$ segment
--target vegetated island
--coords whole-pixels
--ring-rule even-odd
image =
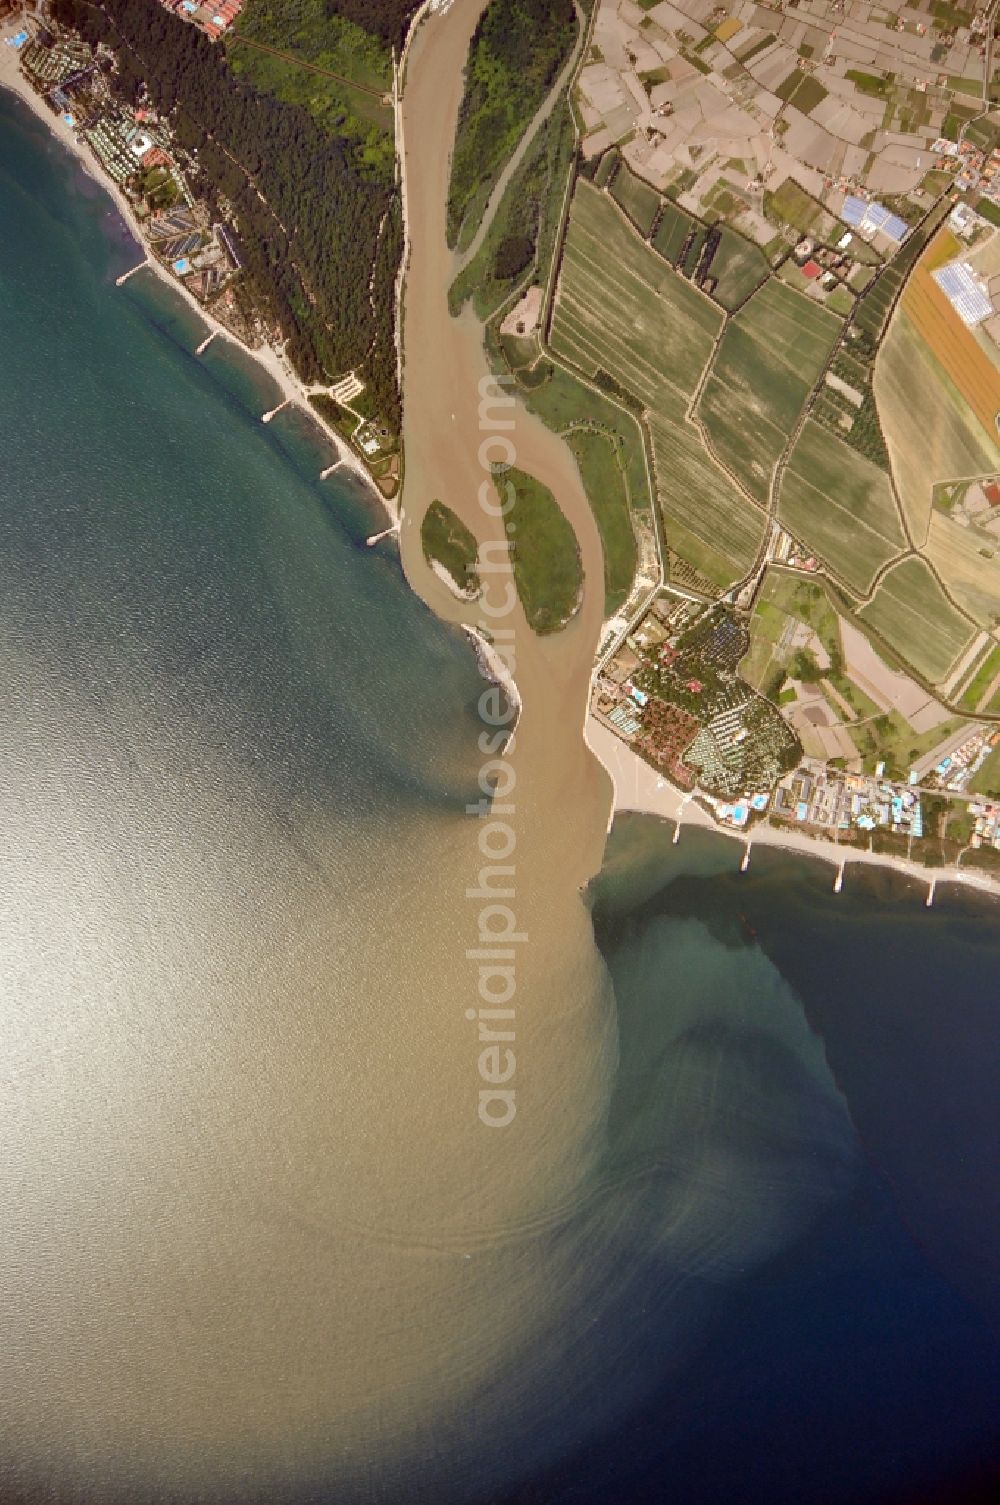
[[[454,512],[439,500],[435,499],[428,508],[421,523],[421,539],[424,555],[433,568],[442,573],[446,583],[460,599],[471,600],[479,596],[480,580],[477,570],[478,548],[476,537]]]
[[[536,633],[545,634],[561,630],[577,611],[582,597],[583,573],[578,543],[574,532],[549,489],[535,478],[515,468],[496,466],[493,473],[502,505],[506,510],[505,521],[516,588],[529,624]]]

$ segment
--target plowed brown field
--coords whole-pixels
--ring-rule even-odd
[[[942,231],[929,246],[918,264],[903,294],[903,306],[916,329],[943,367],[993,441],[997,438],[997,416],[1000,411],[1000,370],[982,349],[931,276],[931,269],[941,264],[939,241],[947,232]]]

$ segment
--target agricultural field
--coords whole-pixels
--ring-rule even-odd
[[[638,228],[644,237],[648,237],[660,205],[660,197],[652,187],[638,178],[623,161],[613,179],[610,190],[611,195]]]
[[[900,279],[885,270],[867,290],[857,306],[855,314],[854,323],[874,341],[878,340],[895,298],[901,285]]]
[[[907,546],[887,475],[813,420],[808,419],[782,476],[778,514],[783,525],[851,588],[865,595],[879,567]]]
[[[978,711],[982,700],[987,696],[987,705],[992,687],[1000,678],[1000,645],[991,644],[980,661],[961,696],[960,705],[962,709],[972,712]]]
[[[607,186],[617,167],[622,160],[621,155],[616,147],[611,147],[600,159],[595,174],[595,182],[598,187],[603,188]]]
[[[636,570],[637,550],[631,519],[628,494],[619,443],[613,437],[592,428],[579,428],[566,435],[567,442],[575,455],[584,485],[600,533],[604,558],[605,617],[610,617],[627,599]]]
[[[931,275],[931,271],[943,262],[957,242],[945,230],[929,246],[908,282],[902,297],[902,306],[915,331],[938,361],[990,438],[997,438],[996,418],[1000,410],[1000,371],[963,322]]]
[[[898,490],[918,548],[926,541],[930,524],[933,484],[956,477],[986,474],[1000,467],[1000,446],[992,442],[960,396],[953,382],[922,339],[904,307],[897,308],[875,363],[874,392]]]
[[[707,236],[707,228],[697,222],[677,263],[678,270],[690,278],[697,268]]]
[[[723,318],[716,309],[678,276],[631,230],[607,198],[581,179],[574,195],[553,320],[552,343],[590,376],[604,369],[624,388],[650,407],[664,386],[686,397],[694,391]]]
[[[922,552],[933,565],[955,599],[983,627],[989,630],[1000,617],[1000,539],[991,539],[988,535],[961,525],[936,510],[931,515],[928,540]]]
[[[841,327],[840,320],[773,279],[759,290],[727,327],[698,406],[698,415],[720,460],[736,475],[759,502],[766,503],[773,468],[784,448],[809,393],[818,378]]]
[[[645,412],[651,438],[658,493],[670,546],[715,583],[727,584],[744,573],[755,556],[767,525],[764,515],[742,501],[728,479],[711,458],[686,413],[723,319],[718,310],[679,276],[626,225],[608,198],[581,180],[573,202],[551,332],[552,349],[585,376],[637,402]]]
[[[937,207],[920,226],[913,230],[902,247],[867,290],[857,306],[853,322],[875,343],[880,339],[893,305],[910,272],[934,234],[946,209],[946,205]],[[931,269],[941,263],[936,258],[929,263]],[[941,256],[940,248],[935,255]]]
[[[716,283],[711,295],[728,310],[732,310],[744,302],[768,277],[770,270],[769,264],[760,248],[729,228],[725,227],[721,230],[722,238],[708,270],[708,280],[715,279]]]
[[[661,504],[669,544],[715,585],[726,587],[749,570],[764,539],[767,523],[765,514],[741,497],[707,452],[695,430],[683,420],[683,405],[677,410],[661,409],[650,416],[649,422]]]
[[[827,97],[828,90],[815,77],[796,68],[775,90],[777,97],[787,103],[792,104],[803,113],[807,115]]]
[[[694,222],[692,218],[669,200],[665,200],[660,222],[652,239],[652,244],[671,264],[675,264]]]
[[[912,556],[892,568],[880,583],[870,603],[859,610],[859,619],[874,629],[900,657],[932,684],[942,681],[959,656],[969,645],[974,629],[949,603],[926,563],[921,559]]]
[[[789,177],[772,195],[765,194],[765,205],[769,218],[792,226],[803,234],[816,230],[826,213],[822,205]]]

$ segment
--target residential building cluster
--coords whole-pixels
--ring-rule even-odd
[[[747,0],[599,0],[593,42],[579,79],[583,156],[593,160],[615,147],[633,171],[703,220],[723,219],[766,250],[789,227],[830,240],[833,227],[846,225],[879,256],[891,257],[939,190],[928,174],[954,160],[957,190],[994,199],[1000,190],[1000,156],[981,151],[982,132],[967,140],[963,124],[980,112],[986,64],[986,11],[950,7],[887,9],[868,0]]]
[[[970,845],[974,848],[991,847],[1000,852],[1000,803],[983,799],[977,799],[970,802],[968,809],[974,821],[974,827],[970,839]]]
[[[233,23],[243,8],[243,0],[225,0],[220,4],[210,4],[197,3],[197,0],[160,0],[160,4],[167,10],[197,26],[212,40],[218,40]]]
[[[960,794],[967,792],[974,778],[992,752],[1000,743],[1000,731],[988,730],[980,728],[949,748],[935,765],[923,777],[923,782],[930,787],[938,787],[943,791]]]
[[[591,709],[647,762],[712,809],[720,825],[748,831],[756,820],[771,817],[834,839],[864,839],[880,831],[906,842],[942,833],[973,845],[1000,848],[1000,789],[978,793],[972,788],[987,759],[1000,748],[1000,730],[982,725],[948,733],[943,740],[917,759],[905,780],[886,776],[886,762],[877,762],[873,772],[862,771],[861,760],[830,760],[807,753],[773,702],[758,694],[737,672],[750,642],[743,621],[724,604],[705,606],[662,590],[638,625],[598,667]],[[948,811],[943,833],[938,831],[939,818]]]
[[[212,219],[208,206],[197,198],[173,140],[169,124],[148,107],[132,108],[113,95],[103,50],[56,29],[31,23],[14,39],[24,73],[53,110],[86,142],[106,174],[130,199],[150,249],[203,302],[215,299],[242,263],[232,228]],[[231,303],[216,310],[243,337],[242,320]]]
[[[747,630],[725,606],[707,607],[663,592],[627,639],[601,668],[595,685],[594,710],[647,761],[687,790],[695,785],[721,799],[737,799],[746,788],[767,790],[802,749],[775,706],[738,677],[738,665],[748,646]]]
[[[868,833],[881,828],[903,836],[919,838],[925,833],[919,791],[909,785],[886,780],[884,776],[846,773],[819,762],[804,759],[804,763],[780,781],[774,793],[773,813],[781,818],[830,833],[857,830]]]
[[[791,258],[800,268],[805,278],[810,281],[817,280],[823,292],[829,292],[839,285],[845,286],[849,292],[853,291],[852,281],[866,264],[855,261],[850,251],[854,238],[853,232],[848,231],[840,235],[835,246],[825,245],[812,236],[803,236],[792,249]],[[908,232],[908,227],[904,225],[904,234]]]
[[[1000,205],[1000,147],[987,153],[968,140],[957,142],[944,138],[938,138],[932,145],[931,150],[938,157],[940,165],[956,171],[954,186],[959,192],[976,192],[993,203]]]

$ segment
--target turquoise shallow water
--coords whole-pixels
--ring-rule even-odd
[[[538,1186],[535,1160],[522,1163],[524,1219],[489,1249],[455,1240],[452,1207],[436,1222],[435,1168],[453,1185],[450,1145],[422,1143],[421,1117],[368,1088],[373,1074],[407,1071],[417,1047],[403,1028],[450,945],[446,876],[462,806],[475,786],[478,676],[464,640],[435,621],[405,587],[394,552],[364,548],[378,512],[350,482],[316,479],[329,454],[301,420],[259,425],[268,379],[217,343],[197,362],[198,321],[148,277],[112,287],[136,251],[106,202],[13,102],[0,95],[0,388],[5,433],[0,503],[0,1073],[0,1305],[0,1494],[5,1499],[560,1502],[892,1502],[986,1498],[1000,1459],[996,981],[1000,948],[995,911],[940,890],[937,909],[889,879],[859,878],[833,899],[828,869],[760,852],[744,877],[730,842],[621,819],[588,900],[614,995],[605,1100],[562,1182]],[[582,1057],[553,1084],[543,1135],[575,1133]],[[388,1369],[343,1384],[338,1358],[383,1344]],[[547,1005],[572,1050],[566,983]]]

